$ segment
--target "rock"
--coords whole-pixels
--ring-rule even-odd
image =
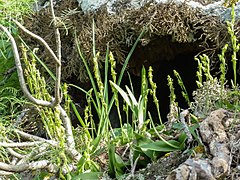
[[[210,162],[207,160],[202,160],[200,159],[196,160],[192,159],[188,159],[181,165],[176,169],[170,173],[170,175],[165,179],[168,180],[195,180],[202,179],[213,180],[215,179],[213,175],[212,175]]]
[[[231,164],[230,150],[229,141],[230,143],[229,135],[227,130],[228,128],[225,123],[229,117],[229,112],[223,109],[218,109],[218,110],[211,112],[209,116],[204,120],[200,124],[199,130],[201,135],[202,141],[206,146],[207,152],[209,151],[208,158],[189,158],[177,168],[171,172],[167,179],[170,180],[185,180],[209,179],[207,180],[221,179],[225,178],[229,172]]]
[[[204,1],[198,1],[172,0],[122,0],[77,0],[82,9],[85,13],[90,11],[94,11],[105,5],[106,5],[107,9],[110,14],[115,13],[116,13],[116,8],[120,8],[125,7],[132,9],[136,9],[141,7],[150,2],[160,4],[166,4],[170,3],[181,4],[185,3],[189,6],[193,8],[197,8],[202,10],[203,14],[207,14],[205,15],[220,17],[224,22],[227,20],[231,20],[231,14],[230,16],[231,8],[231,7],[228,8],[224,7],[225,0],[215,1],[210,2],[208,3],[204,3]],[[237,19],[239,19],[240,17],[240,3],[237,3],[235,10]]]

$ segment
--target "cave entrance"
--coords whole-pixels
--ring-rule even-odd
[[[153,69],[153,79],[157,86],[157,97],[158,97],[162,121],[165,122],[167,121],[167,115],[169,112],[170,99],[169,97],[170,93],[168,85],[167,76],[170,75],[174,80],[174,86],[178,104],[180,108],[188,108],[187,104],[181,93],[181,89],[177,82],[177,80],[174,76],[173,70],[176,70],[180,75],[188,93],[190,100],[192,100],[192,93],[196,88],[196,79],[197,63],[194,59],[194,56],[203,50],[199,47],[199,43],[180,43],[172,42],[170,38],[157,38],[151,41],[148,45],[144,46],[141,45],[137,46],[129,62],[128,67],[128,71],[130,74],[135,97],[138,99],[141,93],[141,70],[143,65],[147,71],[150,65]],[[148,108],[155,123],[158,123],[159,121],[156,107],[151,96],[149,96],[148,103]],[[116,109],[113,105],[110,115],[110,119],[113,127],[120,127],[119,121]],[[85,97],[85,93],[77,92],[72,88],[71,92],[76,100],[76,102],[81,103],[79,107],[85,107],[86,103],[85,101],[78,102],[80,98]],[[128,75],[125,73],[122,80],[121,84],[121,88],[126,91],[125,85],[131,87]],[[78,85],[86,90],[91,88],[90,82]],[[94,121],[98,122],[96,113],[93,112]],[[123,100],[119,94],[120,103],[122,108]],[[122,113],[123,122],[127,122],[124,120],[125,112]],[[80,108],[81,114],[83,116],[83,108]],[[113,94],[109,88],[110,97]],[[116,69],[121,69],[121,66]],[[130,52],[127,49],[126,52]]]
[[[165,38],[157,38],[149,43],[147,46],[138,46],[133,54],[131,59],[129,63],[129,71],[131,74],[133,80],[133,85],[135,89],[141,89],[141,79],[140,75],[142,66],[145,66],[147,70],[149,66],[152,66],[153,70],[154,81],[157,85],[157,95],[159,102],[160,109],[163,122],[167,122],[167,114],[169,113],[170,97],[169,99],[170,91],[168,85],[167,76],[170,75],[174,80],[174,86],[178,104],[180,108],[188,108],[188,105],[181,93],[181,89],[173,72],[175,69],[180,75],[188,93],[190,100],[192,100],[192,92],[197,88],[196,83],[196,79],[197,63],[194,59],[194,56],[203,50],[200,48],[199,43],[180,43],[172,42],[170,38],[163,37]],[[154,104],[151,97],[149,97],[148,104],[148,110],[150,111],[154,121],[158,122],[156,106]]]

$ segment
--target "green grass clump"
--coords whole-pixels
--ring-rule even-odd
[[[219,78],[213,76],[210,71],[210,60],[208,56],[204,54],[197,58],[194,59],[198,62],[198,69],[197,73],[198,81],[197,80],[198,89],[193,92],[194,100],[195,100],[192,104],[192,109],[196,112],[194,113],[204,117],[210,113],[210,112],[219,108],[223,108],[227,109],[231,111],[238,112],[240,111],[239,106],[239,99],[240,95],[239,90],[239,86],[237,83],[237,61],[238,63],[237,55],[240,45],[237,40],[234,27],[235,23],[235,6],[233,3],[231,14],[232,18],[231,22],[227,22],[228,30],[231,40],[232,54],[231,58],[233,74],[233,79],[230,80],[231,84],[231,87],[226,87],[227,83],[226,75],[227,73],[227,61],[225,58],[225,54],[229,46],[227,43],[222,49],[222,53],[218,55],[220,63],[220,73],[221,73]]]
[[[131,56],[139,41],[147,30],[142,31],[128,55],[119,74],[116,71],[116,62],[113,55],[108,46],[106,52],[103,70],[101,70],[99,66],[101,59],[100,53],[96,51],[94,24],[93,20],[93,59],[89,60],[85,59],[81,50],[81,44],[76,37],[76,44],[80,59],[84,64],[87,71],[92,88],[86,90],[73,84],[68,84],[64,83],[61,88],[63,95],[65,109],[70,117],[70,109],[72,109],[79,121],[80,127],[77,127],[74,131],[77,149],[82,155],[81,159],[75,163],[77,168],[75,172],[71,172],[68,177],[72,176],[76,179],[85,179],[89,178],[96,179],[103,174],[103,171],[107,171],[110,176],[114,178],[123,179],[128,172],[133,178],[137,167],[144,167],[149,163],[155,161],[169,152],[186,150],[187,148],[194,149],[193,144],[201,145],[199,138],[196,132],[200,118],[205,117],[212,111],[221,107],[238,113],[240,109],[239,103],[240,95],[237,80],[237,54],[240,46],[234,33],[234,8],[233,6],[232,16],[233,20],[228,23],[228,29],[231,39],[233,55],[231,60],[232,64],[234,77],[231,83],[231,88],[226,87],[227,82],[226,78],[227,70],[227,66],[225,55],[229,45],[223,47],[222,52],[219,56],[221,74],[219,78],[212,76],[210,69],[210,58],[204,54],[194,59],[198,62],[197,79],[197,84],[198,88],[193,93],[194,102],[190,102],[188,93],[178,72],[174,70],[174,75],[182,91],[182,95],[194,113],[189,113],[183,117],[181,110],[176,99],[175,90],[172,77],[168,76],[168,84],[170,91],[170,111],[168,115],[168,122],[162,122],[158,98],[157,97],[157,84],[153,80],[153,70],[151,66],[147,71],[143,66],[141,73],[141,87],[121,86],[122,78]],[[58,166],[61,167],[67,165],[69,159],[64,149],[65,139],[65,131],[58,110],[45,107],[40,107],[36,106],[37,112],[44,126],[48,138],[56,140],[60,143],[60,147],[56,149],[52,148],[47,151],[42,158],[48,158]],[[35,56],[35,51],[26,50],[26,44],[22,49],[23,61],[25,65],[25,74],[27,83],[30,91],[35,98],[44,100],[51,101],[51,97],[50,93],[53,89],[47,83],[38,68],[38,63],[42,65],[47,71],[51,77],[55,80],[53,73],[49,70],[43,62]],[[0,136],[3,139],[12,132],[5,127],[10,124],[10,120],[15,119],[21,110],[18,109],[25,103],[21,99],[15,98],[19,95],[17,89],[4,87],[0,92],[0,113],[2,113],[0,124],[1,133]],[[71,99],[67,92],[69,86],[84,92],[86,96],[86,105],[83,118],[77,109],[76,105]],[[1,58],[6,61],[6,66],[0,66],[2,72],[14,64],[7,64],[11,58],[10,50],[7,45],[8,41],[2,41],[2,54]],[[149,96],[153,97],[153,102],[156,107],[158,120],[152,118],[148,108]],[[119,128],[112,128],[110,113],[112,108],[116,108],[116,113],[120,126]],[[0,148],[0,160],[8,162],[10,159],[4,148]],[[134,88],[141,88],[141,94],[137,99]],[[186,147],[187,141],[191,138],[192,144]],[[102,157],[107,161],[102,165],[100,161]],[[64,179],[65,174],[62,173],[60,168],[60,176]],[[126,122],[122,122],[124,114],[126,117]],[[123,100],[123,106],[120,102],[121,97]],[[9,113],[5,113],[7,108]],[[1,79],[6,76],[0,76]],[[93,112],[96,112],[95,117]]]
[[[153,79],[153,68],[149,67],[148,73],[143,66],[141,74],[141,87],[132,87],[132,83],[129,87],[121,88],[120,84],[128,62],[139,40],[143,36],[144,30],[132,48],[119,74],[116,73],[116,62],[111,51],[107,48],[104,67],[104,72],[100,71],[99,64],[99,52],[96,51],[93,45],[93,52],[94,56],[92,61],[93,67],[92,72],[87,60],[83,56],[80,49],[80,43],[76,40],[80,57],[84,64],[89,76],[92,86],[90,90],[86,91],[81,88],[74,85],[70,85],[86,93],[87,105],[84,112],[84,119],[76,110],[75,112],[83,129],[79,139],[84,139],[85,143],[84,148],[80,149],[85,153],[79,163],[77,177],[82,177],[87,171],[91,171],[93,176],[93,174],[100,171],[98,163],[94,159],[103,153],[107,153],[108,164],[106,164],[108,168],[108,172],[111,177],[123,178],[128,168],[133,175],[137,165],[144,166],[148,163],[155,160],[166,153],[178,150],[182,150],[185,148],[186,134],[181,128],[177,130],[180,135],[176,140],[169,137],[166,141],[165,137],[171,134],[165,127],[161,120],[158,100],[156,94],[157,86]],[[152,96],[158,113],[159,123],[155,124],[149,111],[147,108],[148,96]],[[116,109],[116,114],[120,122],[120,127],[113,129],[111,125],[109,113],[114,105]],[[134,88],[141,88],[141,93],[138,99],[134,93]],[[124,99],[123,107],[120,107],[119,97]],[[116,152],[120,148],[126,151],[122,155]],[[126,123],[123,123],[122,119],[123,113],[126,113]],[[95,108],[97,117],[92,115],[92,108]],[[99,123],[95,125],[96,119],[99,119]]]
[[[188,122],[183,122],[180,108],[177,102],[172,78],[168,75],[168,83],[170,90],[170,112],[168,116],[171,126],[166,126],[161,122],[161,118],[158,101],[156,94],[157,85],[153,81],[152,70],[151,66],[148,71],[148,79],[144,67],[141,74],[142,80],[141,93],[138,99],[135,97],[134,88],[141,88],[129,86],[121,89],[120,84],[123,72],[129,59],[126,60],[118,80],[116,70],[116,63],[112,54],[108,49],[106,53],[104,72],[104,76],[100,72],[98,64],[99,53],[93,50],[94,55],[93,62],[94,73],[92,74],[87,62],[84,58],[79,48],[79,53],[89,74],[93,89],[86,93],[89,105],[86,107],[85,126],[89,129],[95,129],[96,137],[92,132],[88,140],[91,145],[92,151],[88,151],[88,158],[92,159],[101,152],[107,152],[109,161],[108,165],[109,173],[112,177],[123,178],[127,168],[133,176],[136,166],[146,165],[149,162],[154,161],[166,153],[178,150],[185,150],[186,140],[192,136],[191,140],[196,142],[197,146],[201,146],[196,130],[198,128],[199,118],[205,117],[212,111],[220,107],[223,107],[232,110],[239,108],[239,92],[237,87],[236,66],[237,61],[236,54],[239,49],[234,32],[233,25],[234,19],[228,25],[232,41],[233,51],[232,62],[234,75],[232,83],[232,89],[226,88],[226,73],[227,67],[225,57],[228,45],[224,46],[219,57],[221,63],[220,68],[221,75],[219,79],[211,74],[210,62],[210,58],[204,54],[194,59],[198,62],[197,79],[197,90],[193,92],[194,102],[190,102],[188,93],[178,72],[174,70],[174,74],[182,91],[182,95],[193,112],[187,115]],[[147,97],[151,95],[156,106],[160,123],[155,124],[147,107],[148,102]],[[116,107],[120,123],[120,128],[111,129],[109,113],[114,104]],[[91,124],[94,120],[91,112],[92,107],[96,108],[97,114],[100,121],[98,125]],[[125,151],[122,155],[117,153],[118,148],[124,148],[129,152],[127,158]],[[119,95],[124,99],[124,109],[120,108]],[[127,123],[123,124],[122,119],[122,114],[126,111]],[[171,139],[171,134],[179,134],[178,139]],[[129,124],[129,112],[131,112],[133,122]],[[110,78],[108,75],[108,63],[110,63]],[[110,97],[108,90],[112,90],[114,96]],[[80,177],[84,171],[79,171]],[[164,139],[168,136],[168,140]],[[101,148],[98,147],[101,143]]]

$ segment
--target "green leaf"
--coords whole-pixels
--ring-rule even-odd
[[[131,102],[127,94],[127,93],[124,92],[118,85],[111,81],[110,80],[110,84],[114,86],[114,87],[121,95],[128,105],[129,106],[131,107]]]
[[[193,126],[189,127],[189,130],[193,137],[200,143],[199,137],[196,133],[195,131],[198,127],[199,129],[199,124],[194,124]]]
[[[144,123],[144,119],[145,121],[144,117],[146,117],[146,114],[144,114],[144,100],[141,95],[139,99],[138,115],[138,121],[140,122],[138,122],[140,126],[141,129]]]
[[[125,164],[121,157],[120,155],[119,157],[119,155],[115,153],[115,160],[116,164],[114,165],[118,165],[116,166],[120,169],[126,166],[125,165]]]
[[[101,172],[85,172],[87,173],[83,173],[72,178],[72,180],[97,180],[104,174]]]
[[[121,157],[116,154],[115,151],[115,145],[114,145],[111,143],[108,144],[109,160],[109,174],[113,177],[118,176],[116,177],[123,175],[124,172],[123,172],[122,168],[125,166],[123,161],[122,161]]]
[[[135,97],[134,96],[134,95],[128,87],[127,85],[126,88],[126,89],[130,97],[131,101],[134,106],[138,106],[138,103]]]
[[[155,127],[155,129],[159,132],[164,131],[162,130],[166,127],[164,126],[166,125],[162,124]],[[146,131],[152,135],[156,135],[154,128],[152,128],[148,130],[149,131]]]
[[[83,166],[84,168],[84,165],[86,161],[85,157],[83,155],[80,160],[78,162],[77,167],[78,165],[78,170],[80,170]]]
[[[145,136],[135,133],[134,132],[135,136],[135,139],[136,137],[137,143],[138,145],[143,144],[149,143],[153,143],[154,141],[150,139],[145,137]]]
[[[171,152],[177,150],[181,150],[181,145],[178,141],[172,140],[168,140],[170,141],[166,141],[169,143],[175,146],[175,147],[179,147],[180,148],[175,148],[171,146],[168,145],[168,144],[163,141],[157,141],[152,143],[148,143],[139,145],[139,147],[143,150],[141,151],[145,152],[149,150],[155,151],[166,152]]]
[[[102,135],[100,135],[96,137],[91,143],[91,145],[93,145],[92,153],[94,153],[98,148],[98,146],[102,138]]]
[[[150,149],[146,149],[144,150],[139,146],[137,146],[135,150],[135,154],[136,153],[138,149],[138,154],[142,154],[141,153],[145,154],[145,155],[153,160],[154,158],[154,151]]]
[[[183,123],[179,122],[175,122],[174,124],[173,122],[172,128],[178,130],[182,130],[184,127]]]
[[[114,137],[115,137],[112,142],[116,144],[119,143],[120,145],[124,145],[128,143],[134,138],[134,134],[133,133],[134,131],[130,124],[125,124],[121,127],[123,128],[115,128],[113,129]]]
[[[108,169],[109,167],[109,173],[111,176],[115,176],[115,170],[114,166],[115,162],[115,154],[114,156],[115,152],[115,146],[113,144],[109,144],[108,147],[108,152],[109,160],[109,164]]]
[[[185,143],[187,139],[187,136],[185,132],[181,134],[180,135],[178,139],[180,144],[180,146],[179,144],[180,149],[184,149],[185,147]]]

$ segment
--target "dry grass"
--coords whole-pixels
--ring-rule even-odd
[[[195,43],[195,45],[212,53],[217,49],[221,48],[228,38],[225,25],[217,18],[204,15],[199,11],[183,4],[179,5],[173,3],[165,4],[157,4],[149,3],[138,9],[131,9],[127,8],[119,9],[116,14],[110,15],[107,12],[105,6],[94,13],[85,14],[78,8],[78,4],[71,0],[66,0],[56,6],[56,14],[60,19],[62,47],[63,63],[63,67],[62,71],[64,80],[73,76],[84,82],[87,78],[83,64],[80,59],[76,50],[76,45],[74,39],[74,35],[75,29],[78,38],[81,43],[82,51],[87,59],[92,59],[92,19],[94,18],[96,26],[95,28],[96,40],[96,49],[101,52],[104,58],[108,42],[118,64],[123,62],[127,54],[130,47],[131,47],[144,26],[148,28],[148,31],[142,39],[141,44],[138,48],[147,46],[150,42],[164,39],[171,42],[188,44]],[[54,48],[55,40],[51,21],[51,17],[49,9],[44,9],[25,21],[25,25],[32,31],[40,35]],[[40,56],[44,58],[48,65],[53,65],[52,61],[42,47],[39,52],[41,52]],[[172,50],[168,43],[162,43],[163,48],[166,52]],[[37,45],[30,39],[26,39],[33,47]],[[133,66],[140,63],[134,63],[133,61]]]

